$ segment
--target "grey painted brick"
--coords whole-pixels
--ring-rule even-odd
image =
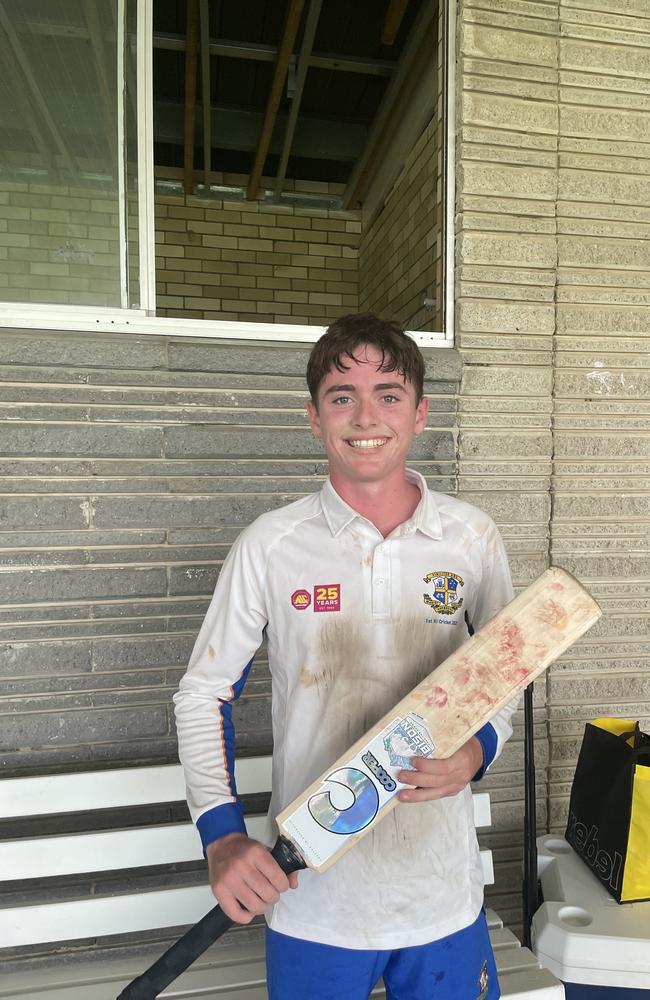
[[[149,337],[137,338],[132,336],[112,337],[104,333],[90,336],[63,334],[38,334],[3,330],[0,336],[0,365],[38,365],[58,366],[68,369],[83,367],[105,369],[153,369],[166,367],[166,347],[163,341]]]
[[[169,589],[171,595],[188,594],[211,594],[214,590],[219,574],[219,568],[215,566],[188,566],[181,568],[171,568],[169,576]]]
[[[162,430],[158,428],[146,428],[126,426],[108,427],[93,425],[66,425],[26,423],[16,426],[0,425],[0,453],[5,455],[100,456],[114,457],[119,456],[160,456],[162,443]]]
[[[136,738],[145,738],[157,735],[165,736],[168,731],[167,713],[163,706],[141,706],[137,708],[114,710],[110,709],[73,711],[61,715],[49,713],[32,713],[1,717],[0,733],[2,741],[0,752],[5,749],[11,751],[18,747],[51,747],[82,742],[97,742],[109,740],[116,742]]]
[[[193,644],[193,637],[179,636],[164,636],[166,637],[98,639],[92,641],[92,662],[94,671],[131,670],[135,668],[173,666],[187,663]]]
[[[176,342],[172,340],[168,345],[169,370],[212,372],[253,373],[304,376],[310,347],[289,347],[279,344],[255,344],[248,346],[239,346],[228,344],[215,344]]]
[[[91,671],[91,647],[87,640],[66,643],[20,643],[3,643],[0,647],[0,674],[3,678],[14,677],[42,676],[52,674],[61,677],[70,674],[78,674]]]
[[[0,599],[9,603],[28,603],[41,602],[56,603],[62,601],[80,600],[87,601],[94,598],[127,597],[139,597],[166,594],[167,583],[165,570],[157,568],[102,568],[88,567],[83,569],[35,569],[24,571],[7,570],[0,573]]]
[[[77,497],[63,497],[31,496],[11,497],[3,496],[0,503],[0,531],[5,531],[26,528],[32,530],[59,528],[77,529],[87,527],[89,518],[87,506]]]
[[[236,494],[201,497],[186,496],[154,497],[139,495],[135,497],[93,497],[94,522],[100,527],[115,525],[135,527],[150,525],[159,525],[171,528],[190,526],[229,524],[247,524],[263,512],[282,505],[285,500],[281,497],[263,494],[257,495]]]

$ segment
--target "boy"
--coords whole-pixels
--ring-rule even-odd
[[[330,476],[320,492],[260,517],[239,536],[227,559],[176,700],[180,753],[186,772],[189,805],[205,846],[213,892],[227,914],[242,924],[265,912],[267,920],[267,977],[270,1000],[365,1000],[382,974],[389,1000],[497,998],[500,994],[482,906],[482,878],[468,782],[481,776],[511,733],[512,704],[447,760],[412,759],[415,769],[398,773],[411,787],[398,793],[403,804],[324,875],[306,871],[286,877],[263,845],[247,838],[234,784],[234,738],[230,708],[242,689],[255,652],[266,635],[272,680],[273,790],[269,814],[272,818],[420,680],[513,597],[502,539],[488,516],[462,501],[429,491],[422,476],[405,468],[413,438],[424,431],[429,403],[423,396],[424,360],[416,345],[397,325],[368,314],[343,317],[331,325],[312,350],[307,368],[309,424],[326,449]]]

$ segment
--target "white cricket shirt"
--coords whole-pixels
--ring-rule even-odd
[[[231,704],[242,688],[251,660],[266,634],[272,683],[273,789],[269,817],[274,817],[416,684],[468,638],[467,622],[476,630],[512,599],[513,591],[502,540],[490,517],[461,500],[429,491],[421,475],[408,470],[408,478],[418,486],[423,497],[411,518],[384,538],[375,526],[344,503],[328,480],[320,492],[262,516],[241,533],[228,556],[175,701],[181,761],[184,765],[190,810],[206,843],[244,826],[234,790]],[[472,923],[483,902],[482,872],[473,820],[469,786],[458,795],[427,803],[398,805],[385,820],[325,873],[299,872],[299,889],[287,891],[266,916],[271,927],[284,934],[347,948],[397,949],[439,939]],[[515,702],[493,719],[497,755],[510,733]],[[268,843],[273,844],[277,830],[270,820]]]

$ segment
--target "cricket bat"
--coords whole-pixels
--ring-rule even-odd
[[[308,867],[323,873],[367,834],[396,806],[398,790],[408,786],[397,781],[396,773],[410,766],[410,757],[448,758],[550,665],[596,622],[601,614],[599,606],[577,580],[560,568],[551,567],[443,662],[276,817],[280,834],[271,854],[287,874]],[[124,989],[117,1000],[152,1000],[233,923],[217,905],[147,971]]]

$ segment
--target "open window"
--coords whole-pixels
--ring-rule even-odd
[[[397,319],[424,344],[450,344],[453,325],[453,151],[452,147],[453,67],[449,58],[451,5],[419,0],[249,0],[67,0],[0,0],[0,40],[4,64],[0,193],[0,291],[7,325],[118,330],[258,340],[312,341],[325,325],[341,313],[370,310]]]

